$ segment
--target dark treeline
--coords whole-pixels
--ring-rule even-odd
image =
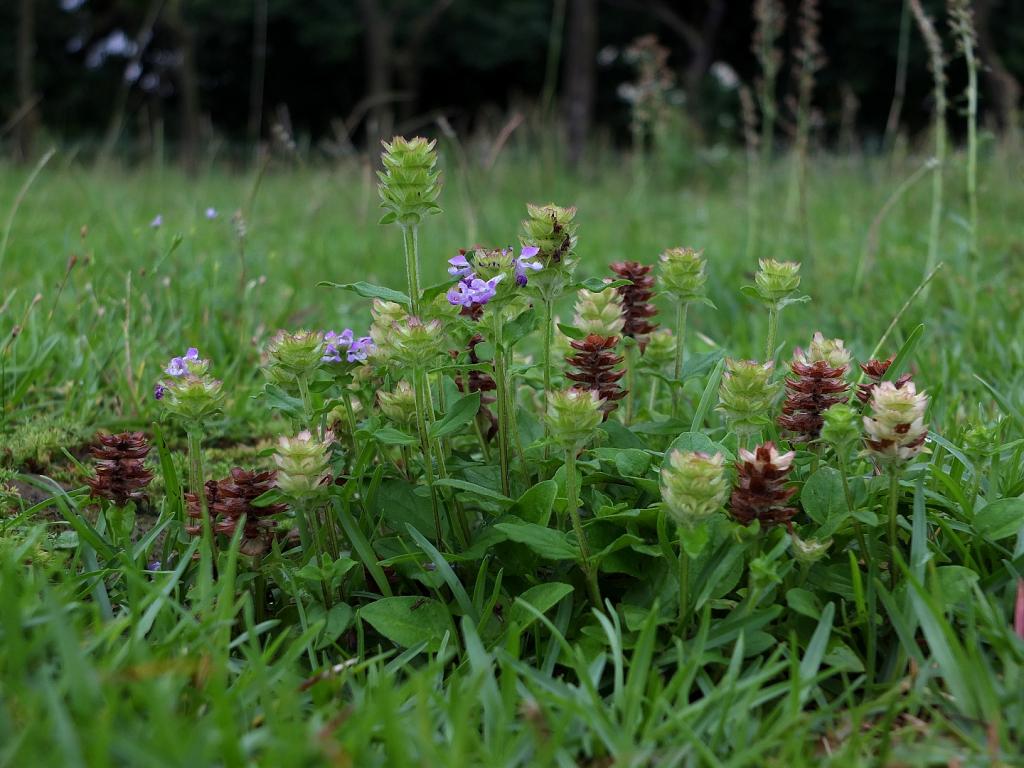
[[[205,139],[216,137],[239,147],[274,137],[275,125],[339,152],[393,133],[426,130],[442,116],[462,135],[477,129],[497,130],[512,107],[536,108],[563,119],[574,141],[601,130],[619,142],[629,137],[631,110],[628,98],[637,69],[623,53],[637,37],[652,35],[667,49],[671,96],[696,134],[706,142],[739,136],[737,83],[754,83],[759,67],[750,47],[754,26],[752,0],[169,0],[8,0],[0,5],[0,140],[12,146],[15,156],[31,157],[41,132],[103,150],[159,143],[174,145],[188,164]],[[825,0],[818,3],[824,64],[815,78],[814,105],[826,139],[851,121],[861,136],[880,136],[890,119],[903,28],[907,41],[906,85],[899,125],[913,132],[928,123],[931,85],[923,43],[901,0]],[[982,117],[995,127],[1013,119],[1019,103],[1019,79],[1024,76],[1024,4],[1007,0],[973,0],[983,73]],[[786,27],[777,44],[783,60],[777,88],[780,105],[795,91],[793,64],[800,37],[801,0],[786,0]],[[950,93],[957,108],[964,79],[941,0],[924,3],[945,38]]]

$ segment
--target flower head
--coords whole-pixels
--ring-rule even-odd
[[[616,291],[608,289],[595,293],[584,288],[578,292],[575,307],[574,325],[579,330],[587,334],[595,334],[603,336],[616,336],[622,333],[625,323],[622,300]]]
[[[848,387],[844,377],[848,369],[849,353],[843,348],[841,340],[825,340],[819,332],[813,339],[809,353],[798,350],[791,364],[792,377],[786,379],[785,384],[787,393],[778,422],[779,426],[793,433],[795,441],[806,442],[816,440],[822,429],[824,412],[834,405],[845,401]]]
[[[573,389],[588,390],[595,392],[601,400],[601,409],[605,419],[617,408],[617,401],[625,397],[627,393],[619,383],[626,372],[616,367],[623,361],[623,356],[616,354],[615,349],[619,337],[590,334],[585,339],[569,341],[574,353],[565,359],[576,370],[567,372],[565,377],[574,382]]]
[[[552,437],[558,443],[567,449],[574,450],[586,444],[592,437],[603,419],[602,408],[603,402],[596,391],[571,389],[551,392],[548,397],[547,419]]]
[[[431,363],[440,353],[443,342],[443,326],[439,320],[424,321],[414,316],[407,316],[404,322],[394,323],[391,344],[394,356],[400,361],[415,369]]]
[[[211,207],[207,207],[204,213],[206,220],[215,220],[218,216],[218,212],[215,208]]]
[[[720,452],[712,456],[705,453],[673,450],[668,458],[668,463],[661,471],[661,491],[666,510],[679,525],[691,526],[708,517],[721,508],[728,494],[728,486],[724,471],[724,457]]]
[[[828,339],[820,332],[816,332],[813,336],[810,346],[806,351],[798,349],[796,355],[802,362],[809,364],[823,362],[832,368],[841,368],[845,370],[849,368],[852,357],[850,352],[844,346],[843,339]]]
[[[356,339],[352,330],[347,328],[340,333],[332,331],[324,333],[323,337],[324,341],[322,358],[322,362],[335,363],[340,363],[344,360],[350,363],[365,362],[377,346],[371,336],[364,336]]]
[[[561,207],[553,204],[541,205],[527,204],[528,218],[522,222],[523,232],[520,238],[522,245],[538,249],[533,255],[537,257],[543,265],[571,272],[575,264],[575,249],[577,242],[575,217],[576,209],[572,207]]]
[[[886,463],[901,463],[912,459],[922,450],[927,434],[927,427],[923,420],[928,402],[927,394],[917,392],[912,380],[899,389],[892,381],[884,381],[873,389],[871,399],[872,416],[863,419],[868,451],[880,461]]]
[[[649,335],[658,327],[649,320],[657,314],[657,308],[649,301],[654,295],[654,279],[650,274],[652,266],[633,261],[613,262],[609,267],[621,279],[628,280],[629,284],[617,286],[617,290],[622,300],[624,323],[623,334],[637,340],[641,353],[645,349]]]
[[[791,297],[799,287],[801,278],[799,273],[800,263],[791,261],[779,261],[772,259],[760,259],[759,264],[759,269],[755,277],[755,290],[763,302],[771,308],[778,308],[783,301]]]
[[[151,229],[159,229],[163,224],[163,218],[162,214],[157,214],[151,221],[149,225]]]
[[[301,378],[308,379],[321,364],[325,342],[324,334],[320,331],[303,330],[293,333],[278,331],[265,348],[266,370],[268,377],[274,382],[284,384],[291,383]]]
[[[516,284],[522,287],[528,285],[528,271],[537,271],[543,268],[543,264],[538,260],[534,260],[540,250],[538,246],[526,246],[521,249],[520,254],[516,259],[514,267]]]
[[[463,278],[446,293],[449,303],[456,306],[469,307],[476,305],[486,305],[497,293],[497,287],[505,275],[499,274],[488,280],[483,280],[471,274]]]
[[[718,410],[722,411],[732,431],[739,435],[748,435],[757,432],[761,427],[769,422],[769,415],[779,386],[772,382],[774,367],[772,362],[763,363],[728,359],[720,386]]]
[[[790,522],[797,512],[796,508],[785,506],[797,489],[785,487],[795,454],[792,450],[781,454],[772,441],[756,446],[754,451],[740,449],[737,465],[738,477],[730,499],[730,512],[737,521],[746,526],[757,519],[763,527],[782,523],[790,527]]]
[[[321,441],[315,437],[308,431],[304,431],[293,437],[280,437],[274,457],[274,461],[278,469],[276,480],[277,487],[290,496],[301,498],[317,493],[323,481],[329,476],[328,472],[330,445],[333,441],[333,436],[329,431]]]
[[[415,394],[411,385],[407,381],[401,380],[392,392],[388,392],[381,390],[377,392],[377,399],[381,410],[387,418],[400,427],[408,427],[414,424],[416,411]]]
[[[823,425],[820,432],[821,439],[833,447],[837,455],[844,457],[848,456],[853,445],[857,443],[861,435],[861,431],[857,411],[847,403],[841,402],[830,406],[822,415]]]
[[[403,226],[417,225],[425,216],[441,212],[436,201],[442,189],[439,180],[440,172],[435,169],[437,158],[434,141],[419,137],[408,140],[397,135],[391,142],[383,142],[384,152],[381,159],[384,170],[379,172],[381,205],[387,212],[380,222],[385,223],[395,222]]]
[[[184,356],[172,358],[163,371],[171,376],[176,377],[188,375],[200,375],[205,372],[204,365],[208,365],[207,361],[201,360],[197,348],[190,347]]]
[[[663,292],[670,294],[678,301],[684,303],[703,299],[706,295],[706,264],[702,251],[691,248],[674,248],[666,251],[660,255],[659,275]]]
[[[454,276],[464,277],[472,274],[472,267],[467,259],[465,250],[461,250],[456,256],[448,260],[449,265],[448,270],[449,275]]]
[[[142,432],[126,432],[121,434],[97,435],[97,443],[91,450],[95,463],[95,475],[84,480],[90,489],[92,498],[109,500],[119,507],[127,505],[128,501],[137,501],[145,495],[145,489],[152,479],[154,473],[145,466],[145,459],[151,449],[149,442]]]

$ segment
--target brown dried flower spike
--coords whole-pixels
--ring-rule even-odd
[[[811,363],[795,358],[790,364],[794,377],[785,379],[786,396],[778,422],[781,428],[791,431],[795,442],[809,442],[818,438],[824,422],[823,415],[831,406],[844,401],[848,386],[844,380],[847,366],[833,367],[823,360]]]
[[[95,460],[96,475],[85,480],[90,489],[93,498],[109,500],[118,506],[124,506],[131,500],[137,501],[144,496],[144,490],[153,478],[153,472],[145,467],[144,461],[151,449],[149,442],[142,432],[126,432],[112,435],[97,435],[98,444],[90,450]]]
[[[627,394],[618,383],[625,374],[625,370],[614,370],[623,361],[623,357],[613,351],[618,339],[614,336],[608,337],[591,334],[582,340],[571,340],[570,345],[577,353],[566,358],[567,362],[578,370],[565,375],[574,382],[573,389],[595,391],[604,402],[601,407],[605,419],[618,407],[617,402]]]
[[[276,472],[254,472],[235,467],[230,470],[229,476],[218,482],[208,481],[206,485],[206,495],[214,532],[228,536],[233,536],[242,517],[246,517],[240,549],[243,554],[252,555],[261,554],[267,550],[271,531],[276,525],[270,518],[284,511],[286,507],[283,503],[257,507],[252,502],[275,486]],[[201,519],[199,501],[194,494],[188,494],[189,517]],[[194,534],[201,532],[201,526],[189,526],[188,531]]]
[[[636,340],[642,353],[646,346],[649,336],[658,326],[650,321],[657,313],[657,308],[649,301],[654,295],[653,287],[656,279],[649,274],[654,267],[634,261],[613,262],[610,267],[618,278],[631,281],[629,285],[621,285],[617,289],[623,304],[623,315],[625,322],[623,334]]]
[[[879,385],[895,358],[891,357],[885,360],[874,359],[860,365],[861,369],[870,380],[868,383],[860,384],[857,389],[856,396],[861,402],[866,404],[871,398],[874,388]],[[896,389],[900,389],[911,380],[911,374],[903,374],[893,382]]]
[[[762,527],[782,524],[791,529],[791,521],[798,509],[786,505],[797,489],[785,487],[795,453],[791,451],[780,454],[773,442],[769,441],[756,447],[753,452],[743,449],[738,452],[741,460],[737,462],[738,478],[730,499],[730,514],[743,525],[749,525],[756,519]]]

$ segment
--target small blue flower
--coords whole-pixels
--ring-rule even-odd
[[[218,217],[218,213],[216,209],[212,207],[207,207],[205,211],[205,218],[208,220],[213,220]]]
[[[346,328],[340,334],[333,331],[326,332],[324,335],[324,350],[322,358],[322,362],[334,362],[338,363],[342,362],[341,349],[343,348],[347,349],[351,347],[355,335],[351,329]]]
[[[173,357],[164,370],[168,375],[176,377],[185,375],[190,373],[190,363],[194,363],[199,361],[199,354],[197,348],[189,347],[184,357]]]
[[[450,275],[455,276],[466,277],[472,274],[472,268],[463,252],[459,254],[448,260],[449,266],[448,271]]]
[[[347,359],[350,363],[366,361],[369,354],[375,349],[375,345],[371,337],[365,336],[354,341],[350,346],[347,353]]]
[[[498,283],[503,279],[504,275],[500,274],[489,280],[485,281],[470,274],[462,279],[448,291],[447,296],[449,302],[453,305],[467,307],[486,304],[496,295]]]
[[[542,269],[543,265],[538,261],[531,261],[539,252],[539,248],[535,246],[527,246],[521,249],[520,254],[515,263],[515,276],[517,285],[521,287],[527,285],[528,281],[527,274],[527,270],[536,271]]]
[[[155,400],[161,400],[164,396],[166,388],[162,383],[157,383],[154,387],[153,395]]]
[[[163,219],[162,214],[157,214],[151,221],[149,225],[152,229],[159,229],[163,223]]]

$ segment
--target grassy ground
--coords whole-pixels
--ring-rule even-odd
[[[457,570],[473,598],[464,606],[451,582],[421,578],[417,588],[448,606],[449,637],[429,650],[396,647],[353,617],[374,586],[353,592],[344,610],[307,599],[318,577],[281,559],[269,565],[285,606],[268,618],[249,600],[255,576],[226,553],[214,582],[194,577],[185,558],[175,570],[153,576],[142,569],[153,541],[118,542],[87,507],[80,471],[62,449],[78,457],[95,430],[149,429],[161,414],[151,390],[168,358],[193,345],[214,361],[227,393],[223,414],[207,426],[209,477],[236,463],[269,464],[266,439],[291,429],[258,399],[260,350],[275,329],[368,327],[368,301],[316,283],[365,281],[405,289],[400,233],[378,225],[377,191],[365,170],[270,167],[262,178],[213,172],[194,180],[166,171],[93,173],[55,156],[22,196],[25,170],[0,166],[0,216],[11,210],[0,249],[3,504],[8,518],[0,521],[0,765],[964,765],[1019,764],[1024,714],[1024,642],[1011,631],[1015,588],[1024,565],[1024,515],[1019,500],[983,532],[974,519],[986,505],[1024,493],[1021,441],[1024,436],[1024,244],[1018,222],[1024,195],[1014,171],[1020,159],[992,145],[981,163],[979,254],[969,257],[961,157],[948,163],[939,274],[900,316],[880,351],[892,355],[924,324],[909,370],[931,397],[932,454],[904,484],[904,532],[910,544],[907,578],[899,591],[864,594],[850,582],[859,557],[835,547],[827,569],[789,572],[751,609],[729,589],[708,601],[685,640],[661,616],[670,588],[644,602],[625,589],[611,618],[591,614],[584,601],[552,601],[543,620],[511,601],[545,580],[509,570],[496,584],[492,560]],[[781,330],[784,359],[816,330],[841,338],[864,361],[923,279],[931,185],[917,182],[876,222],[889,195],[923,162],[917,157],[820,157],[810,165],[805,216],[785,213],[790,168],[783,161],[767,176],[756,255],[748,249],[743,169],[728,156],[684,179],[671,180],[654,165],[638,184],[636,170],[613,159],[573,176],[522,151],[504,156],[492,170],[446,168],[445,213],[423,224],[421,242],[426,285],[446,280],[445,262],[461,245],[515,243],[527,201],[578,206],[580,272],[604,276],[608,262],[626,257],[652,263],[667,246],[704,247],[716,310],[691,312],[691,351],[762,357],[766,314],[738,290],[752,279],[757,255],[800,260],[809,303],[786,309]],[[518,618],[519,632],[498,632],[471,618],[493,591]],[[867,624],[879,626],[881,668],[869,680],[862,662]],[[184,471],[183,438],[166,423],[167,459]],[[161,517],[166,471],[158,473],[148,527]],[[966,451],[965,432],[987,428],[983,453]],[[696,405],[706,372],[686,392]],[[725,441],[715,416],[709,432]]]

